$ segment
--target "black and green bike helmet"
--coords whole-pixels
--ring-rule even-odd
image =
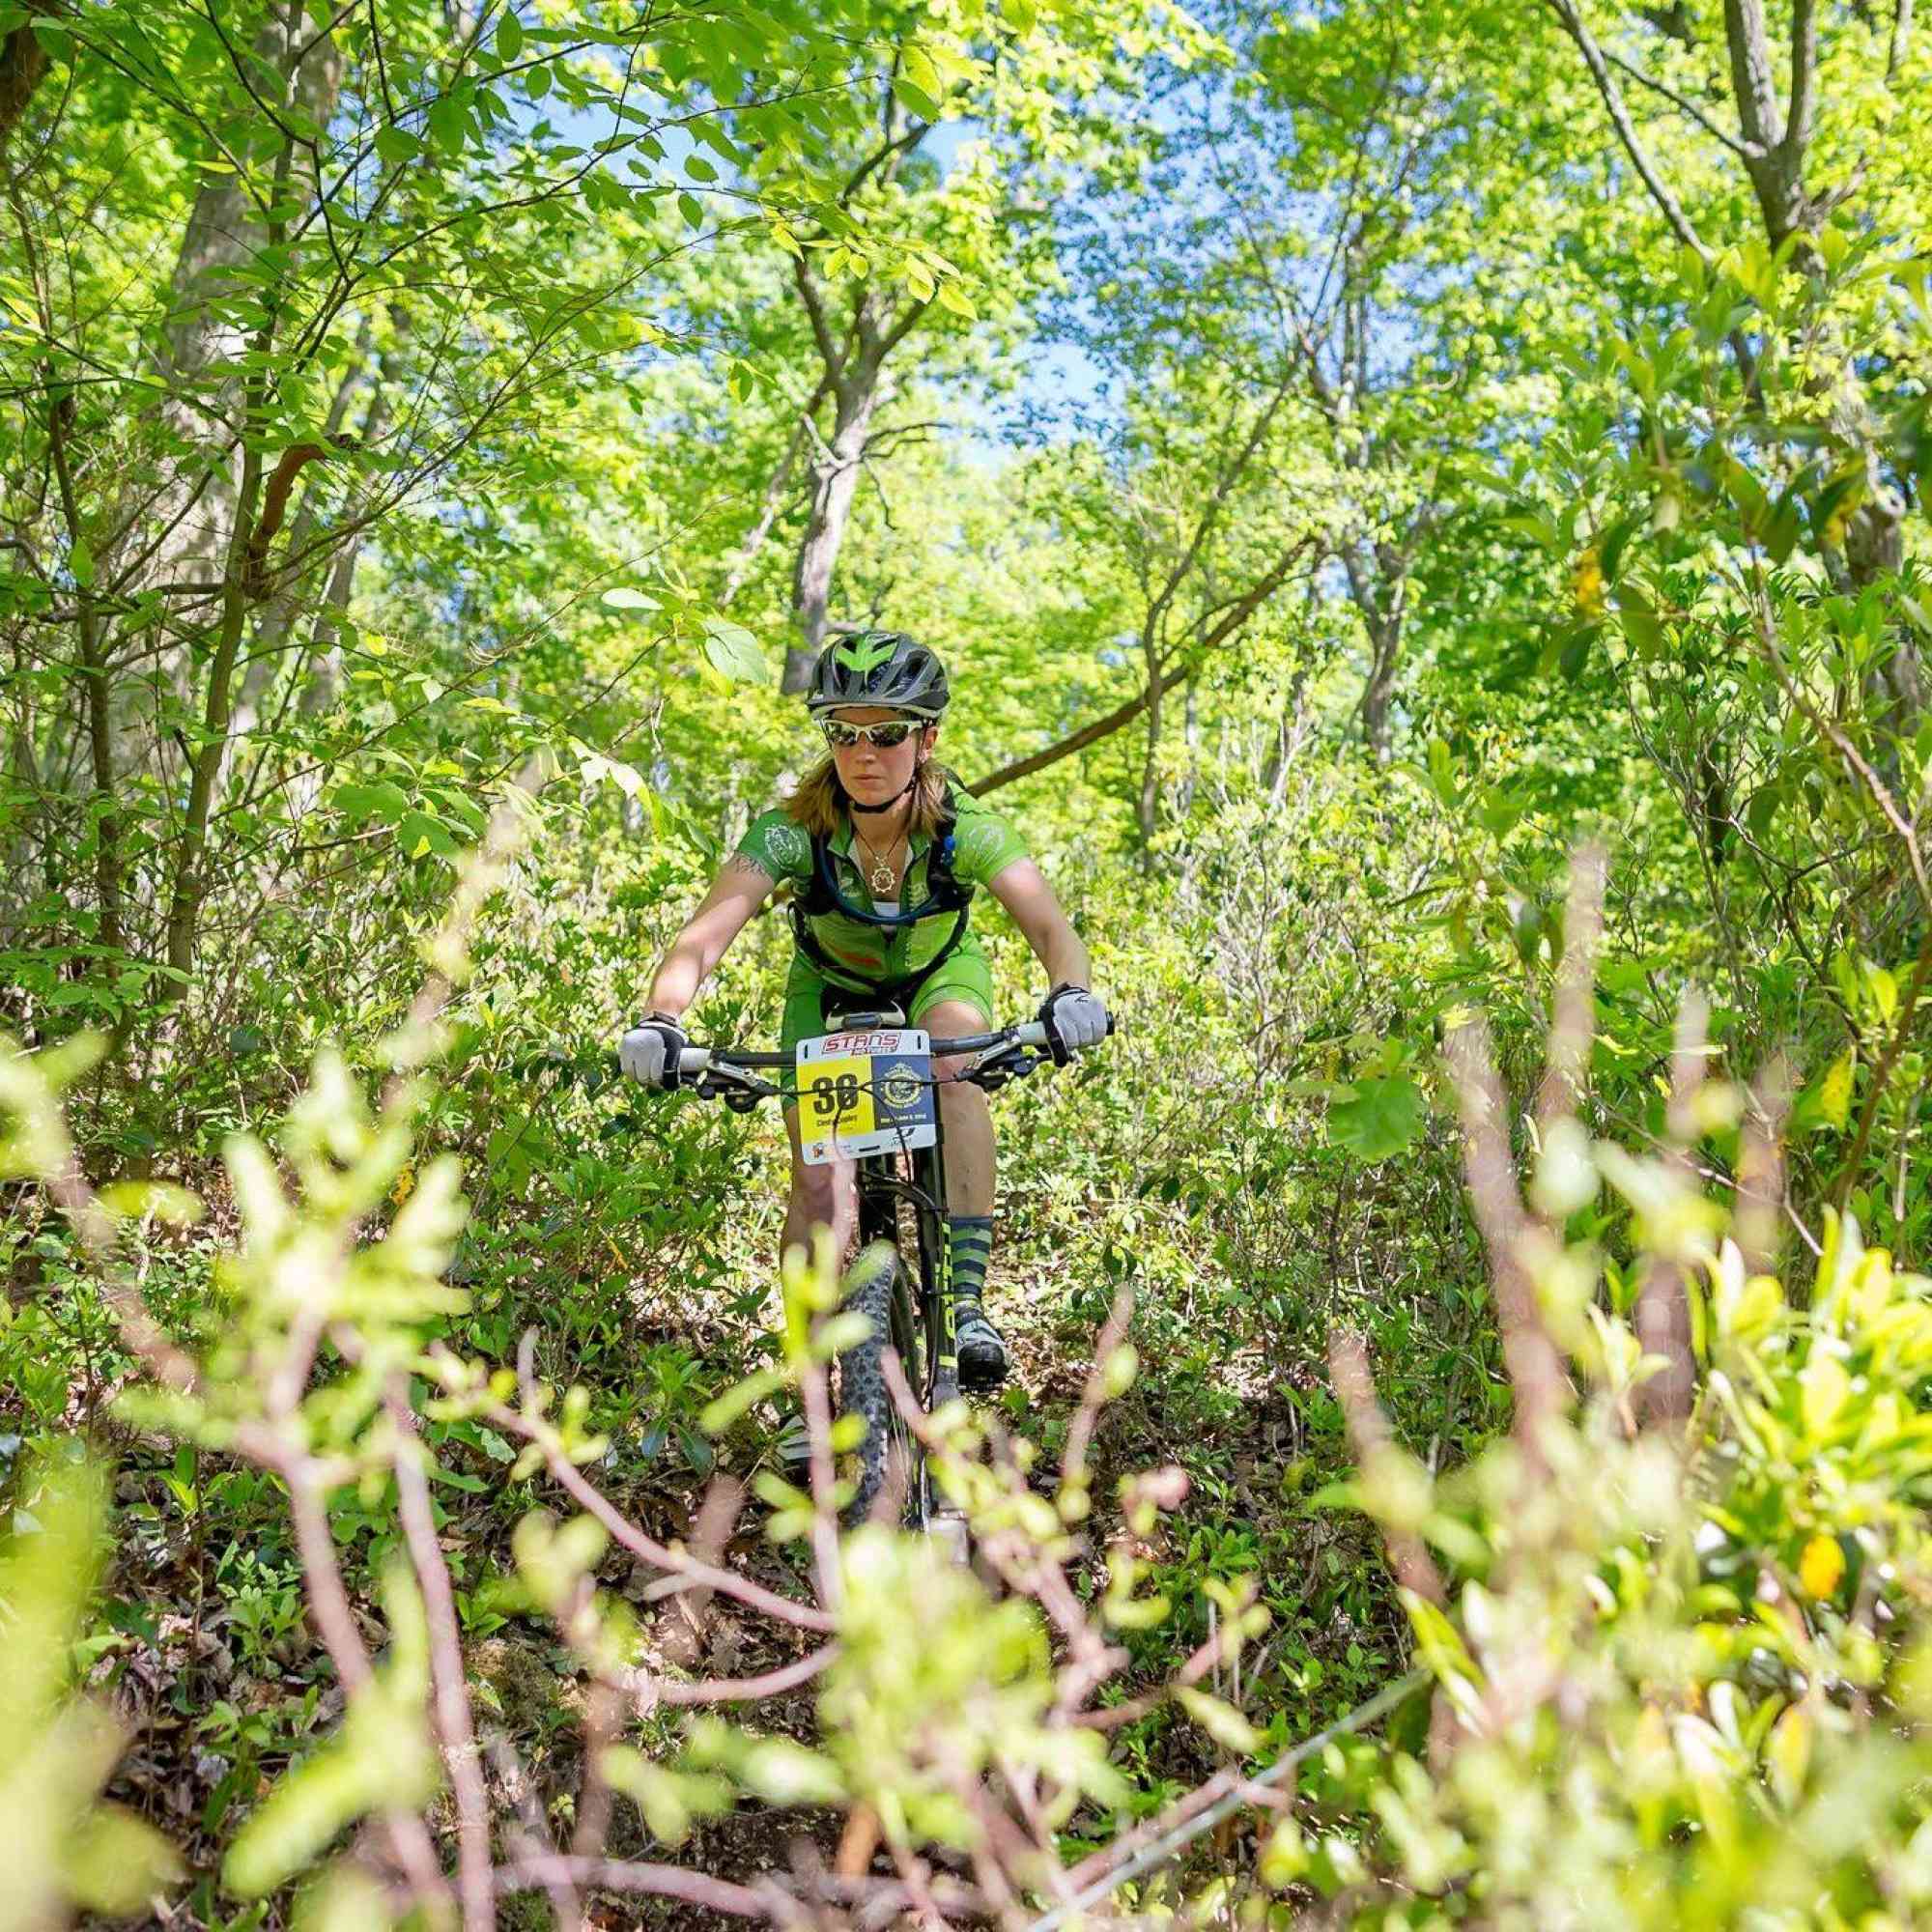
[[[869,630],[838,637],[821,651],[814,665],[807,704],[813,716],[843,707],[889,708],[928,720],[938,720],[951,700],[947,672],[935,653],[910,637],[893,631]]]

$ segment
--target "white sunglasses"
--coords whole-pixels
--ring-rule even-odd
[[[835,749],[848,749],[868,741],[880,749],[893,749],[902,744],[911,735],[923,729],[919,721],[894,721],[863,725],[826,719],[820,724],[828,743]]]

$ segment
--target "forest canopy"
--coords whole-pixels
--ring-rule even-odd
[[[1932,801],[1932,40],[1910,0],[1313,0],[1295,7],[1134,0],[0,0],[0,1621],[11,1663],[0,1686],[0,1926],[818,1926],[1905,1927],[1932,1912],[1931,1195],[1925,1182]],[[974,1559],[891,1520],[839,1524],[852,1416],[834,1417],[864,1273],[825,1244],[776,1265],[789,1151],[783,1121],[618,1078],[658,961],[745,836],[823,756],[803,696],[826,648],[884,629],[937,652],[952,691],[932,755],[1021,840],[1082,939],[1114,1037],[998,1094],[998,1230],[988,1292],[1015,1362],[1003,1389],[931,1422],[930,1457]],[[777,1043],[794,931],[765,906],[682,1016],[693,1041]],[[973,915],[1002,1025],[1034,1018],[1045,957],[984,893]]]

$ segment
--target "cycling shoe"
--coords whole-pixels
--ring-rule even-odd
[[[999,1386],[1007,1378],[1009,1367],[1008,1350],[1002,1338],[977,1302],[961,1303],[956,1315],[955,1339],[960,1386],[968,1392],[982,1392]]]

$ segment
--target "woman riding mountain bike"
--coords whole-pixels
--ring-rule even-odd
[[[1090,956],[1012,826],[962,790],[932,757],[951,693],[943,665],[929,649],[903,634],[869,630],[838,639],[817,657],[807,702],[830,751],[782,804],[757,817],[655,970],[644,1017],[622,1037],[623,1071],[651,1086],[675,1087],[680,1053],[691,1043],[679,1021],[702,982],[779,884],[790,884],[796,950],[785,989],[782,1050],[822,1033],[834,1012],[895,1006],[912,1025],[937,1036],[971,1036],[992,1025],[991,967],[970,930],[970,903],[982,886],[1007,909],[1041,963],[1052,988],[1037,1011],[1058,1064],[1107,1035],[1108,1012],[1091,989]],[[966,1063],[943,1059],[934,1064],[947,1154],[947,1223],[960,1386],[977,1393],[999,1385],[1009,1370],[1007,1349],[981,1304],[993,1232],[996,1151],[986,1094],[977,1086],[951,1079]],[[809,1242],[814,1227],[829,1227],[838,1255],[849,1249],[857,1221],[852,1162],[810,1165],[803,1159],[798,1105],[786,1105],[792,1179],[781,1251]]]

